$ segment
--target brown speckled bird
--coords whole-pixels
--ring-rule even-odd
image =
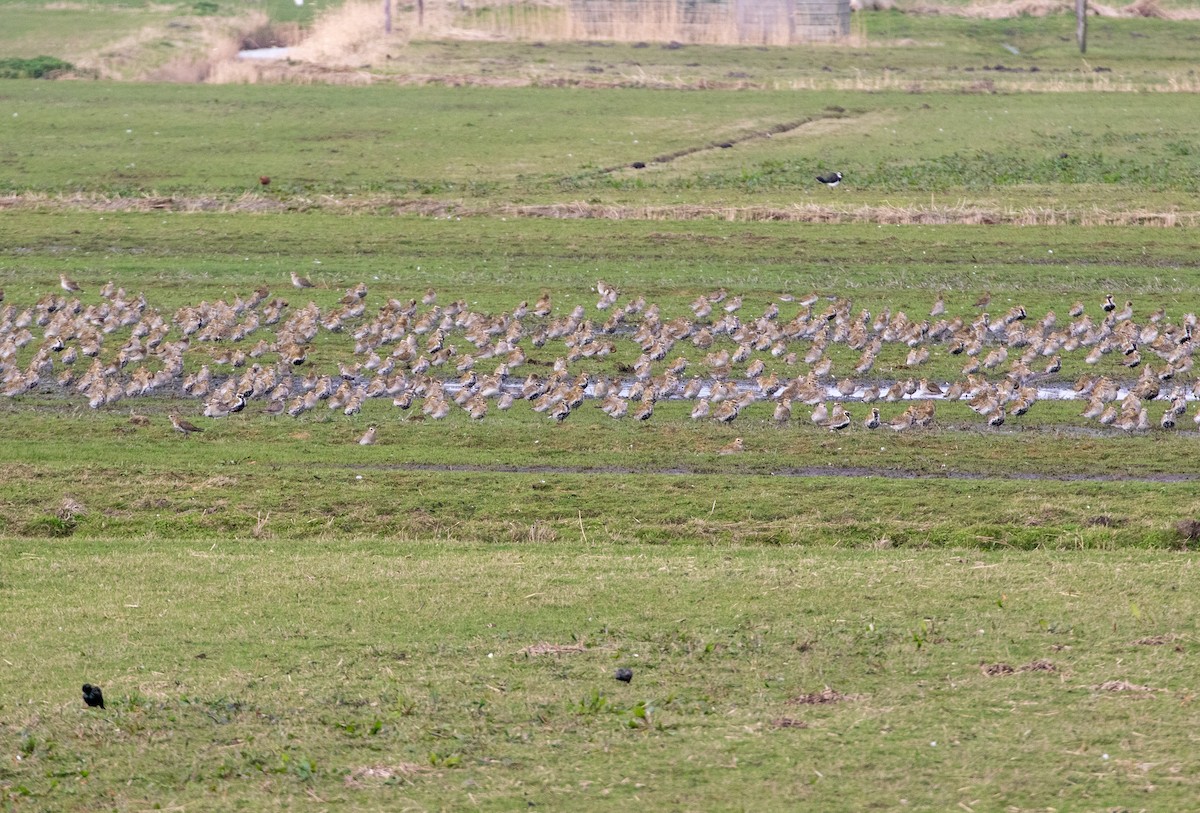
[[[169,418],[175,431],[179,432],[186,436],[195,432],[203,432],[204,430],[183,419],[177,413],[170,413]]]

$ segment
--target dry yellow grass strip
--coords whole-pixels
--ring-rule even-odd
[[[367,783],[379,783],[403,781],[408,781],[419,775],[430,771],[430,767],[406,762],[401,762],[391,765],[377,765],[355,768],[345,776],[344,782],[347,787],[358,788]]]
[[[523,648],[521,652],[527,656],[575,654],[581,653],[586,650],[581,644],[563,645],[559,645],[546,642],[540,642]]]
[[[274,213],[287,211],[374,212],[432,217],[488,217],[661,221],[789,222],[798,223],[908,225],[1020,225],[1145,226],[1165,228],[1200,226],[1200,211],[1038,207],[1004,208],[963,204],[939,205],[853,205],[795,204],[784,206],[743,206],[696,204],[626,205],[578,201],[544,204],[523,204],[450,200],[408,199],[366,195],[281,198],[249,193],[233,196],[113,196],[83,193],[64,194],[23,193],[0,196],[0,210],[25,209],[49,211]]]

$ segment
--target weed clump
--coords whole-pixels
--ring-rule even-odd
[[[24,534],[32,537],[65,538],[71,536],[75,531],[77,524],[74,518],[66,519],[56,515],[45,515],[34,519],[25,525]]]

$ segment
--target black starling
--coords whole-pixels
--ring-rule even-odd
[[[623,667],[617,669],[614,675],[615,679],[622,682],[629,683],[633,680],[633,671],[629,668]]]
[[[645,163],[641,161],[634,161],[630,166],[635,169],[642,169],[646,167]]]
[[[102,692],[100,687],[86,683],[82,685],[83,698],[87,706],[105,708],[105,705]]]

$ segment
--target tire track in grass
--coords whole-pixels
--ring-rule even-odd
[[[654,157],[645,162],[636,162],[632,165],[627,163],[603,168],[596,171],[596,175],[604,175],[628,169],[632,166],[639,169],[652,164],[667,164],[684,157],[707,151],[732,148],[746,142],[768,138],[778,135],[789,133],[814,122],[836,119],[845,119],[844,110],[823,115],[810,116],[798,120],[776,124],[765,129],[755,130],[739,136],[684,148]]]

